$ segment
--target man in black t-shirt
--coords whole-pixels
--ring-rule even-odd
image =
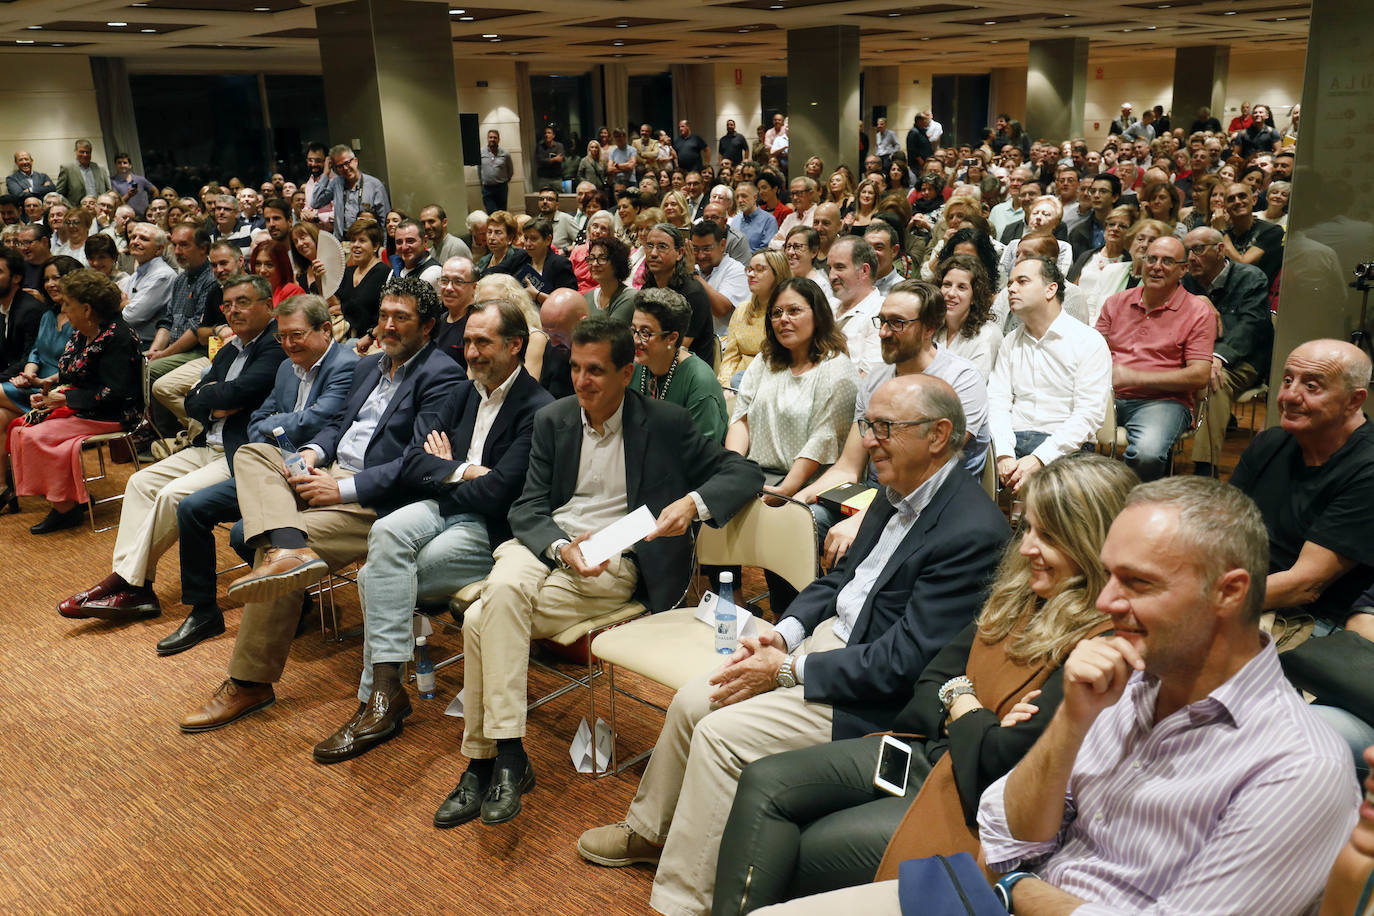
[[[543,132],[543,140],[536,146],[536,190],[552,189],[556,191],[560,190],[565,153],[564,146],[556,140],[554,128],[546,126]]]
[[[1225,214],[1222,223],[1213,226],[1223,232],[1223,250],[1228,258],[1260,267],[1271,286],[1282,266],[1284,233],[1281,226],[1255,217],[1253,212],[1255,201],[1254,191],[1248,184],[1236,182],[1229,185],[1226,193]]]
[[[1369,522],[1374,504],[1374,426],[1364,414],[1372,365],[1365,352],[1341,340],[1316,340],[1298,346],[1287,359],[1277,397],[1281,426],[1260,432],[1242,455],[1230,482],[1248,494],[1260,507],[1270,538],[1270,571],[1266,583],[1265,608],[1283,613],[1288,609],[1309,613],[1334,626],[1344,626],[1374,640],[1374,615],[1349,613],[1356,598],[1374,583],[1374,535]]]
[[[673,138],[672,142],[678,158],[678,167],[685,172],[697,170],[709,163],[710,147],[702,137],[692,132],[688,121],[684,119],[678,123],[678,135]]]
[[[721,160],[728,159],[732,162],[738,164],[749,156],[749,142],[736,129],[736,122],[732,119],[728,119],[726,123],[726,133],[719,138],[718,147],[719,156]]]

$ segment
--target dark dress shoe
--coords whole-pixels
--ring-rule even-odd
[[[315,745],[312,754],[316,761],[323,764],[335,763],[349,758],[342,755],[344,750],[353,746],[355,729],[368,710],[368,704],[360,702],[352,717],[342,726],[327,738]]]
[[[84,504],[78,504],[71,509],[61,513],[53,508],[44,519],[29,528],[31,533],[37,535],[45,534],[75,527],[81,525],[86,513],[86,508]]]
[[[487,789],[475,772],[470,770],[462,775],[458,784],[441,805],[434,817],[434,826],[443,829],[451,828],[476,819],[481,813]]]
[[[522,809],[521,796],[535,786],[535,776],[530,761],[526,758],[522,767],[513,767],[506,765],[497,765],[493,774],[492,781],[480,806],[481,821],[487,825],[496,825],[508,822],[520,814]]]
[[[155,647],[159,656],[169,656],[189,649],[205,640],[225,633],[225,625],[222,613],[217,610],[213,613],[209,612],[192,611],[176,631],[160,640]]]
[[[181,730],[185,732],[199,732],[218,729],[254,712],[272,705],[276,701],[272,684],[241,686],[230,679],[226,679],[202,708],[184,717],[180,723]]]
[[[74,594],[62,600],[57,606],[60,615],[74,619],[83,619],[92,616],[82,611],[81,607],[87,602],[102,598],[129,586],[118,574],[111,573],[95,585],[88,589]]]
[[[161,610],[160,601],[150,587],[127,588],[87,602],[79,608],[85,616],[103,619],[125,619],[148,618],[160,616]]]

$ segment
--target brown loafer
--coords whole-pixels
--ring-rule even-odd
[[[352,755],[347,752],[354,746],[354,738],[356,727],[368,710],[368,704],[360,702],[351,718],[331,735],[314,746],[312,753],[314,758],[318,763],[329,764],[348,759]]]
[[[213,730],[224,726],[254,712],[272,705],[275,701],[275,694],[271,683],[250,687],[242,687],[230,679],[226,679],[202,708],[184,717],[180,723],[181,731],[193,733]]]
[[[405,689],[396,684],[395,692],[389,693],[374,690],[367,703],[362,706],[359,714],[331,737],[314,748],[314,758],[321,763],[334,763],[358,757],[400,733],[405,720],[412,712],[412,707]]]
[[[161,614],[160,602],[155,593],[148,586],[127,588],[86,602],[78,610],[87,617],[111,620],[135,619],[157,617]]]
[[[265,601],[316,584],[328,574],[328,565],[310,548],[291,549],[271,548],[265,552],[261,563],[250,572],[231,583],[228,589],[229,597],[249,602]]]
[[[116,573],[111,573],[95,585],[88,589],[70,596],[58,603],[57,608],[60,615],[74,619],[82,619],[92,616],[79,610],[85,603],[106,597],[128,587],[128,583]]]

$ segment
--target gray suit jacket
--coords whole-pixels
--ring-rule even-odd
[[[81,199],[87,195],[98,195],[112,189],[108,175],[101,165],[93,161],[90,166],[95,186],[91,188],[86,187],[79,164],[74,161],[61,166],[55,189],[73,205],[79,205]]]
[[[720,527],[760,492],[765,478],[758,465],[702,436],[685,409],[626,390],[623,423],[628,508],[646,505],[655,515],[695,489],[710,512],[709,525]],[[542,408],[535,417],[530,458],[524,488],[508,513],[512,532],[531,552],[552,566],[545,553],[555,541],[571,537],[553,520],[553,512],[570,500],[576,488],[582,435],[582,413],[576,397],[568,397]],[[684,535],[636,544],[635,551],[640,573],[636,594],[655,613],[675,606],[688,586],[692,570],[693,538]]]
[[[6,182],[7,194],[21,197],[30,194],[38,194],[40,197],[57,189],[55,183],[48,175],[35,170],[28,176],[16,170],[7,177]],[[30,177],[33,181],[33,185],[30,189]]]

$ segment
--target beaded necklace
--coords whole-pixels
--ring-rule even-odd
[[[654,399],[666,399],[666,395],[672,382],[675,371],[679,363],[679,356],[675,353],[673,361],[664,377],[663,383],[661,387],[657,384],[657,379],[647,367],[640,383],[640,393]]]

